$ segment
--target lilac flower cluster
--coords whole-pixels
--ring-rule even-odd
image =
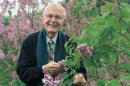
[[[61,81],[61,74],[59,73],[56,77],[52,78],[54,77],[51,77],[50,73],[46,72],[45,74],[44,72],[44,79],[43,77],[42,81],[44,84],[44,86],[59,86],[59,85]]]
[[[59,86],[62,79],[62,74],[60,72],[56,77],[52,77],[50,73],[46,71],[44,74],[44,79],[43,77],[42,81],[44,84],[44,86]],[[65,60],[61,60],[63,61],[59,61],[58,64],[60,64],[60,67],[61,65],[64,69],[64,71],[68,71],[69,69],[66,67],[64,65]]]
[[[50,73],[49,72],[45,72],[44,75],[44,79],[43,77],[42,81],[44,84],[44,86],[59,86],[60,83],[62,78],[61,75],[61,73],[59,73],[56,77],[52,77]],[[64,66],[64,61],[60,61],[58,62],[60,65],[61,66],[65,67]]]
[[[32,2],[32,0],[19,0],[20,4],[25,5],[26,5]]]
[[[92,56],[92,53],[93,49],[86,44],[82,44],[77,46],[77,50],[83,55],[87,55]]]

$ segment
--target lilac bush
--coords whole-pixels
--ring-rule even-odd
[[[23,86],[23,85],[20,80],[19,80],[17,75],[15,71],[16,64],[20,49],[22,41],[29,33],[35,32],[41,29],[42,25],[41,18],[42,11],[41,11],[43,7],[43,3],[41,3],[40,7],[41,9],[39,10],[37,5],[33,5],[36,4],[32,2],[32,0],[0,0],[0,71],[1,71],[0,75],[0,79],[5,80],[1,82],[0,81],[0,85],[5,86]],[[29,7],[26,6],[28,5]],[[5,82],[6,80],[6,84]],[[37,0],[34,0],[35,1]],[[6,73],[8,74],[5,74]]]

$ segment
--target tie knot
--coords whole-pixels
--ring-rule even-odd
[[[48,44],[50,45],[54,44],[54,42],[51,38],[51,40],[49,40]]]

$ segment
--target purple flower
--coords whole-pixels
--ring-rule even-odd
[[[77,50],[84,56],[85,55],[92,56],[92,53],[93,49],[86,44],[82,44],[77,46]]]
[[[16,0],[7,0],[11,3],[12,3]]]
[[[16,37],[15,33],[11,32],[9,32],[8,35],[8,37],[10,41],[14,41],[16,38]]]
[[[44,74],[44,79],[43,77],[42,81],[44,84],[44,86],[59,86],[60,83],[62,78],[61,79],[61,74],[60,73],[55,77],[53,77],[55,78],[51,77],[50,72],[49,74],[48,72]]]
[[[26,5],[32,2],[32,0],[19,0],[20,4],[25,5]]]

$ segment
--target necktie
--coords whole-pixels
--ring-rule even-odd
[[[48,43],[48,56],[49,56],[48,60],[50,61],[54,61],[54,41],[51,39]]]

